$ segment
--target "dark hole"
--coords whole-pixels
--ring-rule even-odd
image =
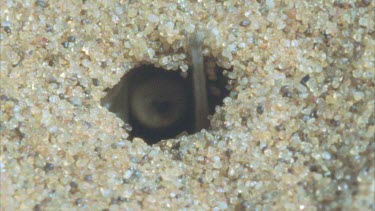
[[[127,73],[121,80],[121,82],[108,91],[107,96],[102,99],[102,105],[106,107],[113,112],[126,123],[131,124],[130,136],[143,138],[149,145],[154,144],[163,139],[173,138],[184,132],[190,134],[196,132],[194,128],[194,100],[191,75],[191,70],[188,71],[189,75],[185,78],[181,76],[179,71],[169,71],[149,65],[145,65],[134,69]],[[213,114],[217,105],[221,105],[224,97],[228,95],[229,91],[225,89],[226,80],[222,74],[222,69],[215,67],[216,79],[206,79],[207,83],[207,94],[209,110],[210,114]]]

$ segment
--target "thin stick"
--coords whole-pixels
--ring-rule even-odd
[[[209,125],[208,116],[208,104],[206,84],[206,78],[204,70],[204,63],[203,59],[202,48],[204,37],[203,32],[196,32],[189,40],[190,47],[192,59],[193,69],[192,77],[193,83],[194,106],[195,108],[194,116],[195,120],[195,131],[199,131],[203,128],[205,128]]]

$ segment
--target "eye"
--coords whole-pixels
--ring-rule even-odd
[[[172,138],[183,132],[191,133],[193,130],[193,116],[192,93],[191,79],[182,77],[177,71],[167,71],[160,68],[156,68],[151,66],[142,66],[132,70],[123,77],[120,83],[108,91],[107,95],[102,101],[102,105],[106,106],[111,112],[113,112],[127,124],[125,125],[130,125],[132,129],[130,132],[132,137],[141,137],[149,144],[153,144],[163,139]]]
[[[169,133],[167,129],[182,124],[188,126],[190,123],[187,116],[190,105],[189,106],[190,96],[190,87],[184,79],[177,74],[168,73],[162,70],[150,70],[146,69],[140,71],[134,75],[129,83],[129,89],[130,115],[133,121],[136,121],[144,127],[144,130],[156,130],[163,131],[163,133]]]

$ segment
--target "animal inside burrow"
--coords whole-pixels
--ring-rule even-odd
[[[222,100],[228,92],[225,88],[226,81],[222,75],[222,69],[216,66],[214,62],[211,58],[204,59],[202,52],[203,41],[204,39],[203,33],[197,33],[188,38],[191,57],[191,67],[188,75],[183,76],[177,71],[169,71],[149,65],[143,65],[128,72],[108,93],[106,97],[102,99],[102,105],[115,114],[125,122],[124,126],[130,133],[132,137],[141,137],[149,144],[153,144],[163,139],[173,138],[181,134],[190,134],[201,130],[209,128],[209,115],[214,113],[216,106],[222,103]]]

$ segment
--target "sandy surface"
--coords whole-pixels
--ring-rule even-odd
[[[73,210],[77,209],[112,210],[127,208],[131,210],[185,209],[190,210],[374,210],[374,147],[375,118],[374,111],[374,37],[374,1],[365,0],[329,1],[202,1],[125,1],[93,0],[55,1],[1,0],[1,58],[0,62],[1,142],[0,168],[1,174],[1,210]],[[148,63],[168,70],[185,71],[191,65],[187,36],[197,30],[205,32],[204,54],[225,70],[230,94],[211,119],[211,129],[150,146],[140,139],[129,140],[123,121],[100,105],[100,99],[106,95],[105,89],[113,87],[128,70]]]

